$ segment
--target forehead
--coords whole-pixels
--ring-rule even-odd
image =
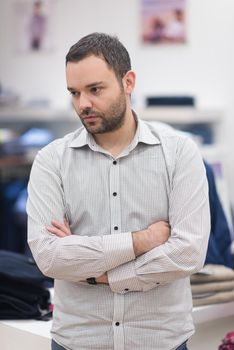
[[[66,68],[66,74],[67,82],[69,86],[84,85],[84,86],[90,84],[95,81],[100,81],[107,82],[111,80],[117,80],[114,71],[107,64],[102,58],[93,55],[85,58],[77,62],[68,62]]]

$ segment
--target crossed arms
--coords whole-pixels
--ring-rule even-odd
[[[185,277],[199,270],[203,265],[205,257],[210,228],[209,206],[206,176],[200,154],[193,144],[189,143],[178,152],[179,158],[173,176],[172,190],[169,195],[169,211],[168,215],[170,226],[164,222],[157,222],[141,231],[133,232],[121,232],[117,234],[106,234],[99,236],[93,232],[87,236],[65,233],[62,239],[54,231],[52,235],[47,228],[55,218],[61,224],[66,214],[65,203],[60,168],[60,160],[55,146],[51,145],[38,154],[33,165],[29,187],[29,198],[27,203],[29,244],[38,265],[44,274],[53,278],[76,282],[81,282],[90,277],[99,278],[107,273],[109,285],[112,291],[121,293],[126,287],[130,291],[146,291],[155,287],[159,284],[169,283],[179,278]]]
[[[164,221],[161,221],[154,223],[144,230],[132,232],[132,236],[133,248],[135,256],[137,257],[149,251],[154,248],[159,246],[167,241],[170,235],[170,228],[168,223]],[[49,232],[61,238],[72,235],[68,222],[65,218],[63,223],[56,220],[51,221],[52,226],[48,226],[47,229]],[[96,278],[97,283],[108,284],[108,277],[107,273],[106,273]]]

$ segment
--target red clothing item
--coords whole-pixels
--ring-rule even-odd
[[[219,350],[234,350],[234,331],[227,333],[225,337],[222,341],[222,344],[219,346]]]

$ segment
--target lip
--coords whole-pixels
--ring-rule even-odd
[[[96,120],[98,118],[95,116],[88,116],[84,117],[84,120],[87,121],[92,122]]]

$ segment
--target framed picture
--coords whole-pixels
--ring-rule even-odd
[[[141,0],[141,12],[142,30],[141,35],[143,43],[157,44],[180,43],[186,43],[186,0]]]
[[[14,47],[17,52],[32,52],[49,51],[54,48],[53,41],[53,12],[54,8],[55,0],[18,0],[13,3],[13,36]]]

